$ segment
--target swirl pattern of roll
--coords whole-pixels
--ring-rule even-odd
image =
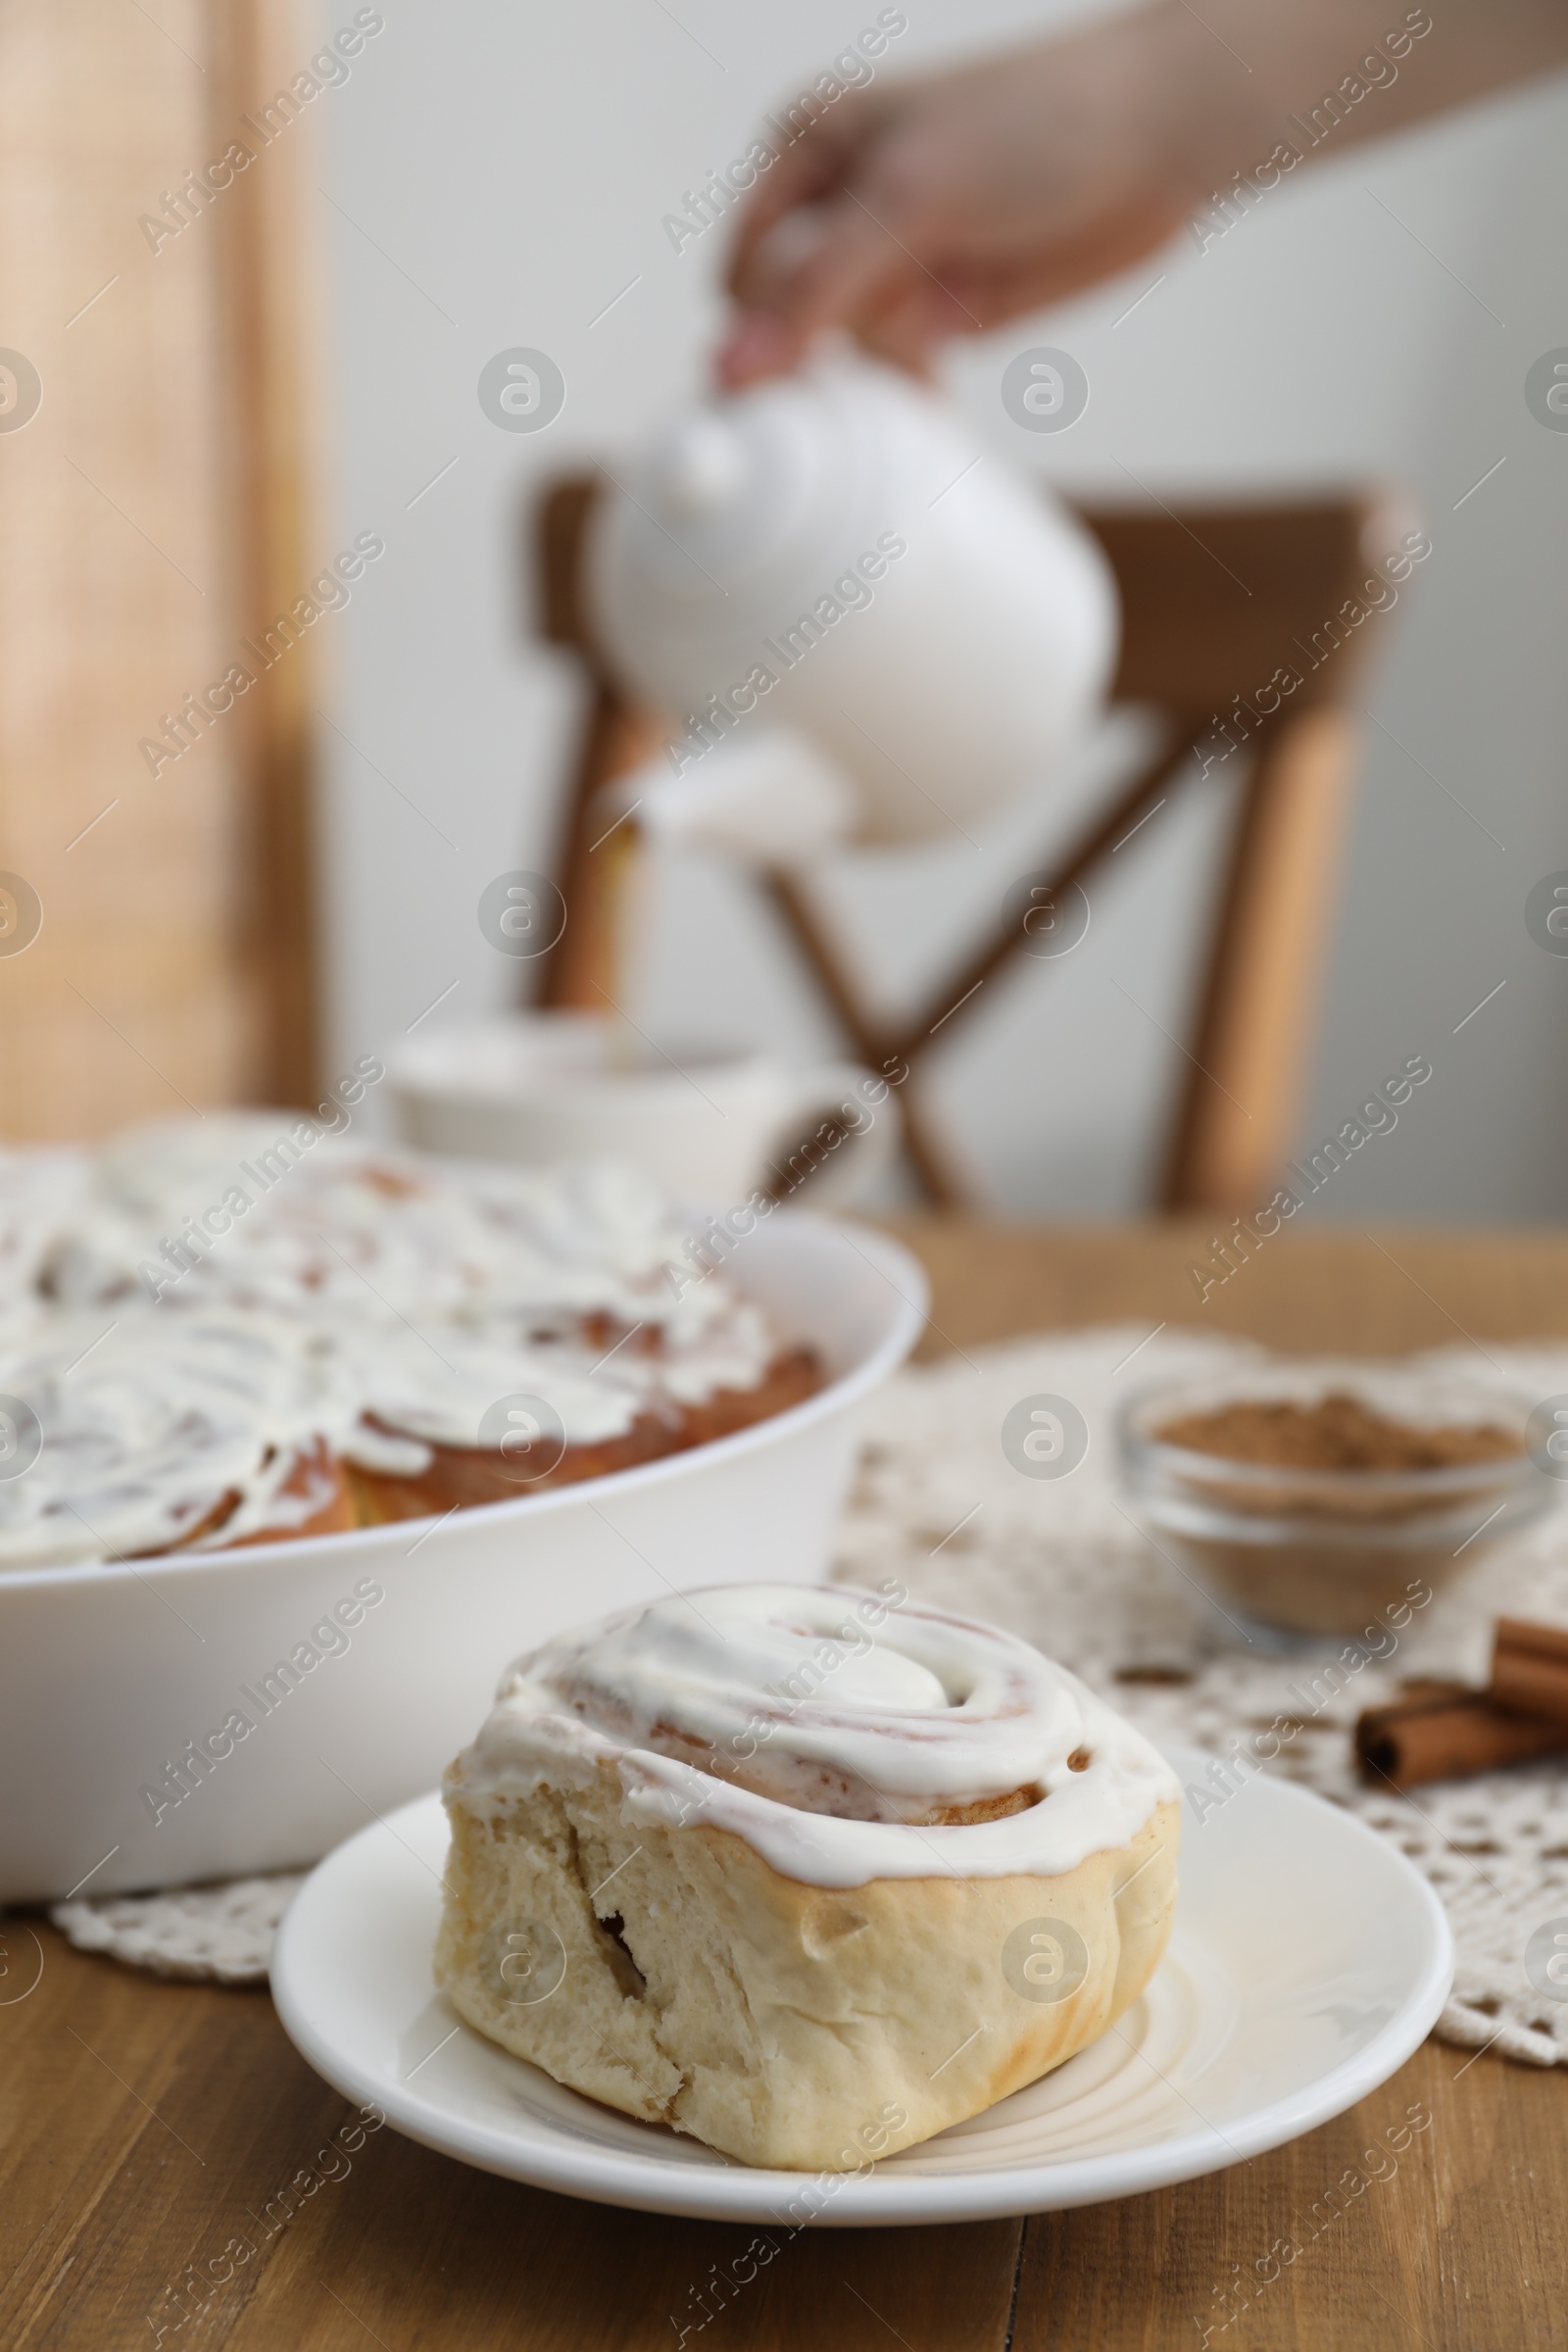
[[[1140,1994],[1163,1955],[1174,1905],[1179,1785],[1157,1750],[1074,1677],[1002,1630],[913,1605],[897,1586],[879,1592],[752,1586],[681,1594],[554,1642],[511,1668],[476,1741],[451,1766],[444,1790],[454,1833],[435,1974],[467,2022],[570,2086],[627,2114],[669,2125],[752,2165],[845,2171],[927,2137],[1034,2081],[1097,2039]]]

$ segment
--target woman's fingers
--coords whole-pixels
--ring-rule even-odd
[[[740,312],[731,319],[714,361],[719,383],[727,390],[740,390],[748,384],[792,371],[806,356],[807,339],[788,323],[769,312]]]
[[[842,188],[883,110],[871,99],[851,93],[823,115],[759,175],[743,215],[727,266],[726,288],[741,307],[758,307],[766,266],[759,267],[757,256],[777,222],[793,212]]]
[[[781,217],[753,252],[748,274],[755,301],[742,310],[718,356],[721,380],[733,386],[793,366],[814,336],[834,326],[858,331],[866,320],[898,302],[910,269],[907,255],[852,190]]]

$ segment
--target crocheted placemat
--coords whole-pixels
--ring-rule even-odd
[[[1460,1959],[1453,1992],[1437,2030],[1445,2038],[1536,2064],[1568,2063],[1568,2001],[1544,1994],[1525,1974],[1524,1945],[1548,1921],[1568,1921],[1568,1762],[1549,1760],[1402,1794],[1364,1786],[1353,1766],[1349,1729],[1358,1713],[1418,1676],[1485,1680],[1493,1620],[1498,1612],[1568,1624],[1568,1508],[1557,1510],[1483,1559],[1471,1574],[1412,1617],[1388,1653],[1328,1678],[1318,1658],[1255,1656],[1125,1515],[1115,1482],[1110,1431],[1124,1394],[1152,1380],[1245,1365],[1253,1349],[1191,1332],[1116,1329],[1049,1336],[955,1356],[902,1373],[869,1402],[860,1471],[840,1537],[835,1576],[861,1585],[896,1576],[918,1598],[1005,1624],[1070,1667],[1152,1736],[1250,1760],[1214,1779],[1217,1799],[1256,1770],[1252,1738],[1285,1715],[1299,1727],[1265,1769],[1308,1786],[1393,1839],[1434,1886],[1451,1919]],[[75,1943],[165,1972],[240,1984],[264,1977],[273,1930],[299,1879],[288,1876],[158,1895],[69,1902],[50,1914]],[[1021,1477],[1001,1446],[1002,1422],[1020,1400],[1045,1395],[1069,1398],[1089,1425],[1089,1454],[1068,1477]],[[1568,1349],[1446,1350],[1422,1360],[1435,1379],[1487,1376],[1544,1397],[1568,1393]]]
[[[265,1981],[276,1929],[305,1873],[282,1873],[160,1893],[72,1900],[53,1906],[49,1916],[74,1945],[169,1976],[239,1984]]]

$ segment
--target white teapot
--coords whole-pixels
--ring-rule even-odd
[[[1054,497],[985,451],[950,405],[892,370],[841,350],[795,376],[713,401],[680,418],[624,469],[594,514],[586,577],[597,639],[621,681],[675,721],[664,776],[718,779],[764,729],[805,744],[847,785],[848,830],[863,842],[909,842],[962,823],[1040,776],[1088,724],[1107,686],[1118,640],[1115,590],[1102,551]]]

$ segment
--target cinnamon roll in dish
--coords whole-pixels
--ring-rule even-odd
[[[355,1524],[342,1468],[324,1433],[343,1417],[340,1371],[326,1358],[302,1348],[289,1326],[192,1313],[105,1325],[99,1316],[63,1316],[5,1362],[7,1444],[21,1452],[24,1472],[0,1481],[0,1567],[58,1565],[90,1558],[143,1556],[198,1546],[215,1548],[341,1531]]]
[[[823,1365],[778,1331],[719,1264],[708,1264],[676,1204],[633,1170],[609,1163],[547,1169],[457,1168],[335,1135],[290,1113],[214,1113],[204,1120],[161,1122],[86,1150],[0,1151],[0,1574],[194,1547],[284,1541],[516,1498],[536,1489],[602,1476],[732,1433],[799,1402],[822,1385]]]
[[[1174,1904],[1179,1785],[1156,1749],[1070,1674],[1002,1630],[912,1605],[901,1593],[750,1586],[678,1595],[554,1642],[512,1667],[476,1741],[450,1767],[444,1791],[453,1833],[435,1975],[466,2021],[571,2087],[636,2118],[664,2123],[751,2165],[840,2171],[930,2136],[1034,2081],[1097,2039],[1139,1994],[1164,1952]]]

